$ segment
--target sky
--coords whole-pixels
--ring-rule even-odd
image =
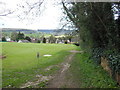
[[[57,3],[58,0],[0,0],[0,15],[5,14],[10,10],[15,12],[13,12],[13,13],[6,16],[0,16],[0,28],[21,28],[37,30],[38,29],[60,29],[64,24],[68,23],[64,18],[61,22],[61,19],[66,15],[64,15],[62,10],[60,9],[62,9],[62,5]],[[32,9],[30,13],[26,14],[24,14],[30,10],[30,9],[29,5],[33,5],[37,2],[40,2],[38,1],[43,1],[43,2],[40,7],[40,12],[38,8],[39,7],[35,7],[39,5],[37,3],[36,6]],[[34,14],[39,14],[37,15]]]
[[[60,21],[63,15],[63,13],[61,9],[62,7],[62,5],[58,4],[52,0],[44,0],[44,3],[41,4],[40,11],[37,10],[39,10],[37,6],[33,9],[32,9],[30,13],[26,15],[25,12],[28,11],[29,11],[29,7],[27,6],[26,2],[30,4],[28,5],[32,5],[37,2],[41,0],[0,0],[0,15],[3,14],[7,13],[8,10],[14,11],[13,13],[6,16],[0,16],[0,28],[19,28],[36,29],[56,29],[60,28]],[[37,13],[39,15],[33,15]],[[22,7],[22,8],[20,7],[21,5]],[[23,19],[20,19],[21,17]],[[20,18],[18,18],[19,16]]]

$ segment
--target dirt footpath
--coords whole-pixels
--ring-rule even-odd
[[[53,78],[53,79],[48,82],[47,88],[79,88],[79,86],[75,81],[70,78],[71,74],[72,73],[68,73],[68,70],[71,65],[71,63],[75,54],[78,53],[82,53],[79,51],[72,50],[71,52],[70,50],[71,54],[66,58],[65,62],[63,62],[60,66],[61,68],[58,72]]]

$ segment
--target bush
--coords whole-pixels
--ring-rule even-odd
[[[67,41],[63,42],[66,44],[67,44]]]
[[[2,41],[6,41],[6,38],[4,37],[2,37]]]
[[[80,46],[79,43],[73,43],[74,45],[79,46]]]
[[[43,38],[43,43],[46,43],[46,38]]]
[[[37,43],[40,43],[40,40],[38,40]]]
[[[31,38],[27,36],[26,35],[25,40],[27,40],[31,42]]]

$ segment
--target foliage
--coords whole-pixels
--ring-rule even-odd
[[[49,43],[55,43],[56,39],[55,40],[55,36],[51,35],[49,38]]]
[[[67,44],[68,43],[66,39],[64,43]]]
[[[99,66],[95,64],[92,60],[89,60],[89,53],[84,53],[80,54],[76,54],[76,55],[72,64],[70,68],[70,72],[74,73],[72,74],[74,75],[70,78],[74,78],[76,82],[80,83],[80,86],[78,87],[83,88],[117,88],[116,82],[112,79],[111,79],[107,73]]]
[[[42,41],[38,40],[37,43],[40,43]]]
[[[11,35],[11,40],[16,41],[23,39],[24,39],[24,33],[21,33],[20,30],[18,34],[17,32],[12,32]],[[28,39],[28,38],[27,36],[26,39]],[[28,40],[28,41],[29,41],[30,40]]]
[[[115,55],[113,54],[114,55],[109,55],[108,57],[110,61],[109,60],[110,66],[111,68],[114,73],[117,72],[120,74],[120,54]]]
[[[70,33],[68,33],[65,35],[66,39],[70,41],[71,43],[71,39],[75,36],[72,32]]]
[[[21,34],[19,30],[18,36],[18,40],[23,39],[24,39],[24,34],[22,32]]]
[[[117,71],[120,75],[120,55],[119,51],[113,50],[108,49],[110,50],[105,50],[104,55],[106,55],[106,56],[109,61],[109,65],[113,72],[114,75]]]
[[[114,74],[118,72],[120,75],[120,52],[118,50],[112,49],[108,48],[110,49],[105,49],[105,50],[101,48],[94,48],[92,55],[93,55],[92,58],[96,63],[100,64],[101,62],[101,57],[103,57],[107,58],[108,61],[109,59],[109,67],[111,68],[113,76],[114,76]]]
[[[103,49],[101,48],[93,48],[92,53],[92,59],[96,62],[94,63],[100,64],[101,62],[101,58],[103,55]]]
[[[43,41],[43,43],[46,43],[46,38],[44,36]]]
[[[4,37],[2,37],[2,41],[6,41],[6,38]]]
[[[27,36],[26,35],[25,40],[27,40],[31,42],[31,38]]]
[[[11,35],[11,40],[16,41],[18,41],[18,33],[14,32],[12,32]]]
[[[80,44],[84,51],[85,50],[86,52],[90,52],[94,61],[100,64],[100,63],[101,56],[107,56],[105,57],[108,58],[110,64],[109,64],[112,70],[114,75],[114,71],[117,72],[119,72],[120,64],[119,56],[120,52],[120,32],[119,26],[120,24],[120,4],[118,3],[111,3],[105,2],[107,3],[97,2],[79,2],[75,3],[73,2],[69,4],[71,4],[71,7],[67,7],[67,4],[65,3],[63,3],[63,6],[66,13],[68,17],[73,23],[79,31],[80,39]],[[114,14],[118,14],[119,15],[117,19],[115,21],[114,16]],[[109,50],[114,51],[113,53],[109,52]],[[108,54],[106,55],[106,51]]]

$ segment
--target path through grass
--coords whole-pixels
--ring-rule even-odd
[[[98,66],[91,60],[89,60],[89,56],[88,54],[81,51],[81,53],[74,53],[74,55],[73,56],[71,52],[68,51],[75,50],[79,50],[79,47],[73,46],[75,45],[65,44],[49,44],[21,43],[1,43],[3,44],[2,51],[3,49],[3,54],[8,58],[6,58],[2,60],[3,66],[2,71],[3,69],[3,74],[2,80],[3,78],[3,87],[12,88],[12,87],[23,88],[27,88],[25,87],[32,88],[37,88],[46,87],[47,85],[45,84],[48,84],[52,83],[50,82],[48,83],[49,80],[53,79],[53,77],[54,75],[59,75],[56,77],[60,79],[54,79],[57,80],[62,80],[59,76],[63,77],[63,75],[65,79],[66,80],[60,81],[65,83],[65,85],[61,84],[63,86],[60,88],[67,88],[71,87],[76,88],[112,88],[116,87],[116,82],[114,82],[107,73],[107,72],[102,69],[102,67]],[[69,69],[68,67],[60,76],[60,74],[56,72],[63,72],[63,71],[60,65],[64,66],[69,65]],[[40,53],[40,57],[38,60],[36,57],[36,53],[38,52]],[[53,56],[50,57],[44,57],[45,54],[49,54]],[[55,86],[59,86],[59,83],[58,85]],[[49,87],[49,85],[48,85],[48,89]],[[54,86],[54,81],[53,84]]]

